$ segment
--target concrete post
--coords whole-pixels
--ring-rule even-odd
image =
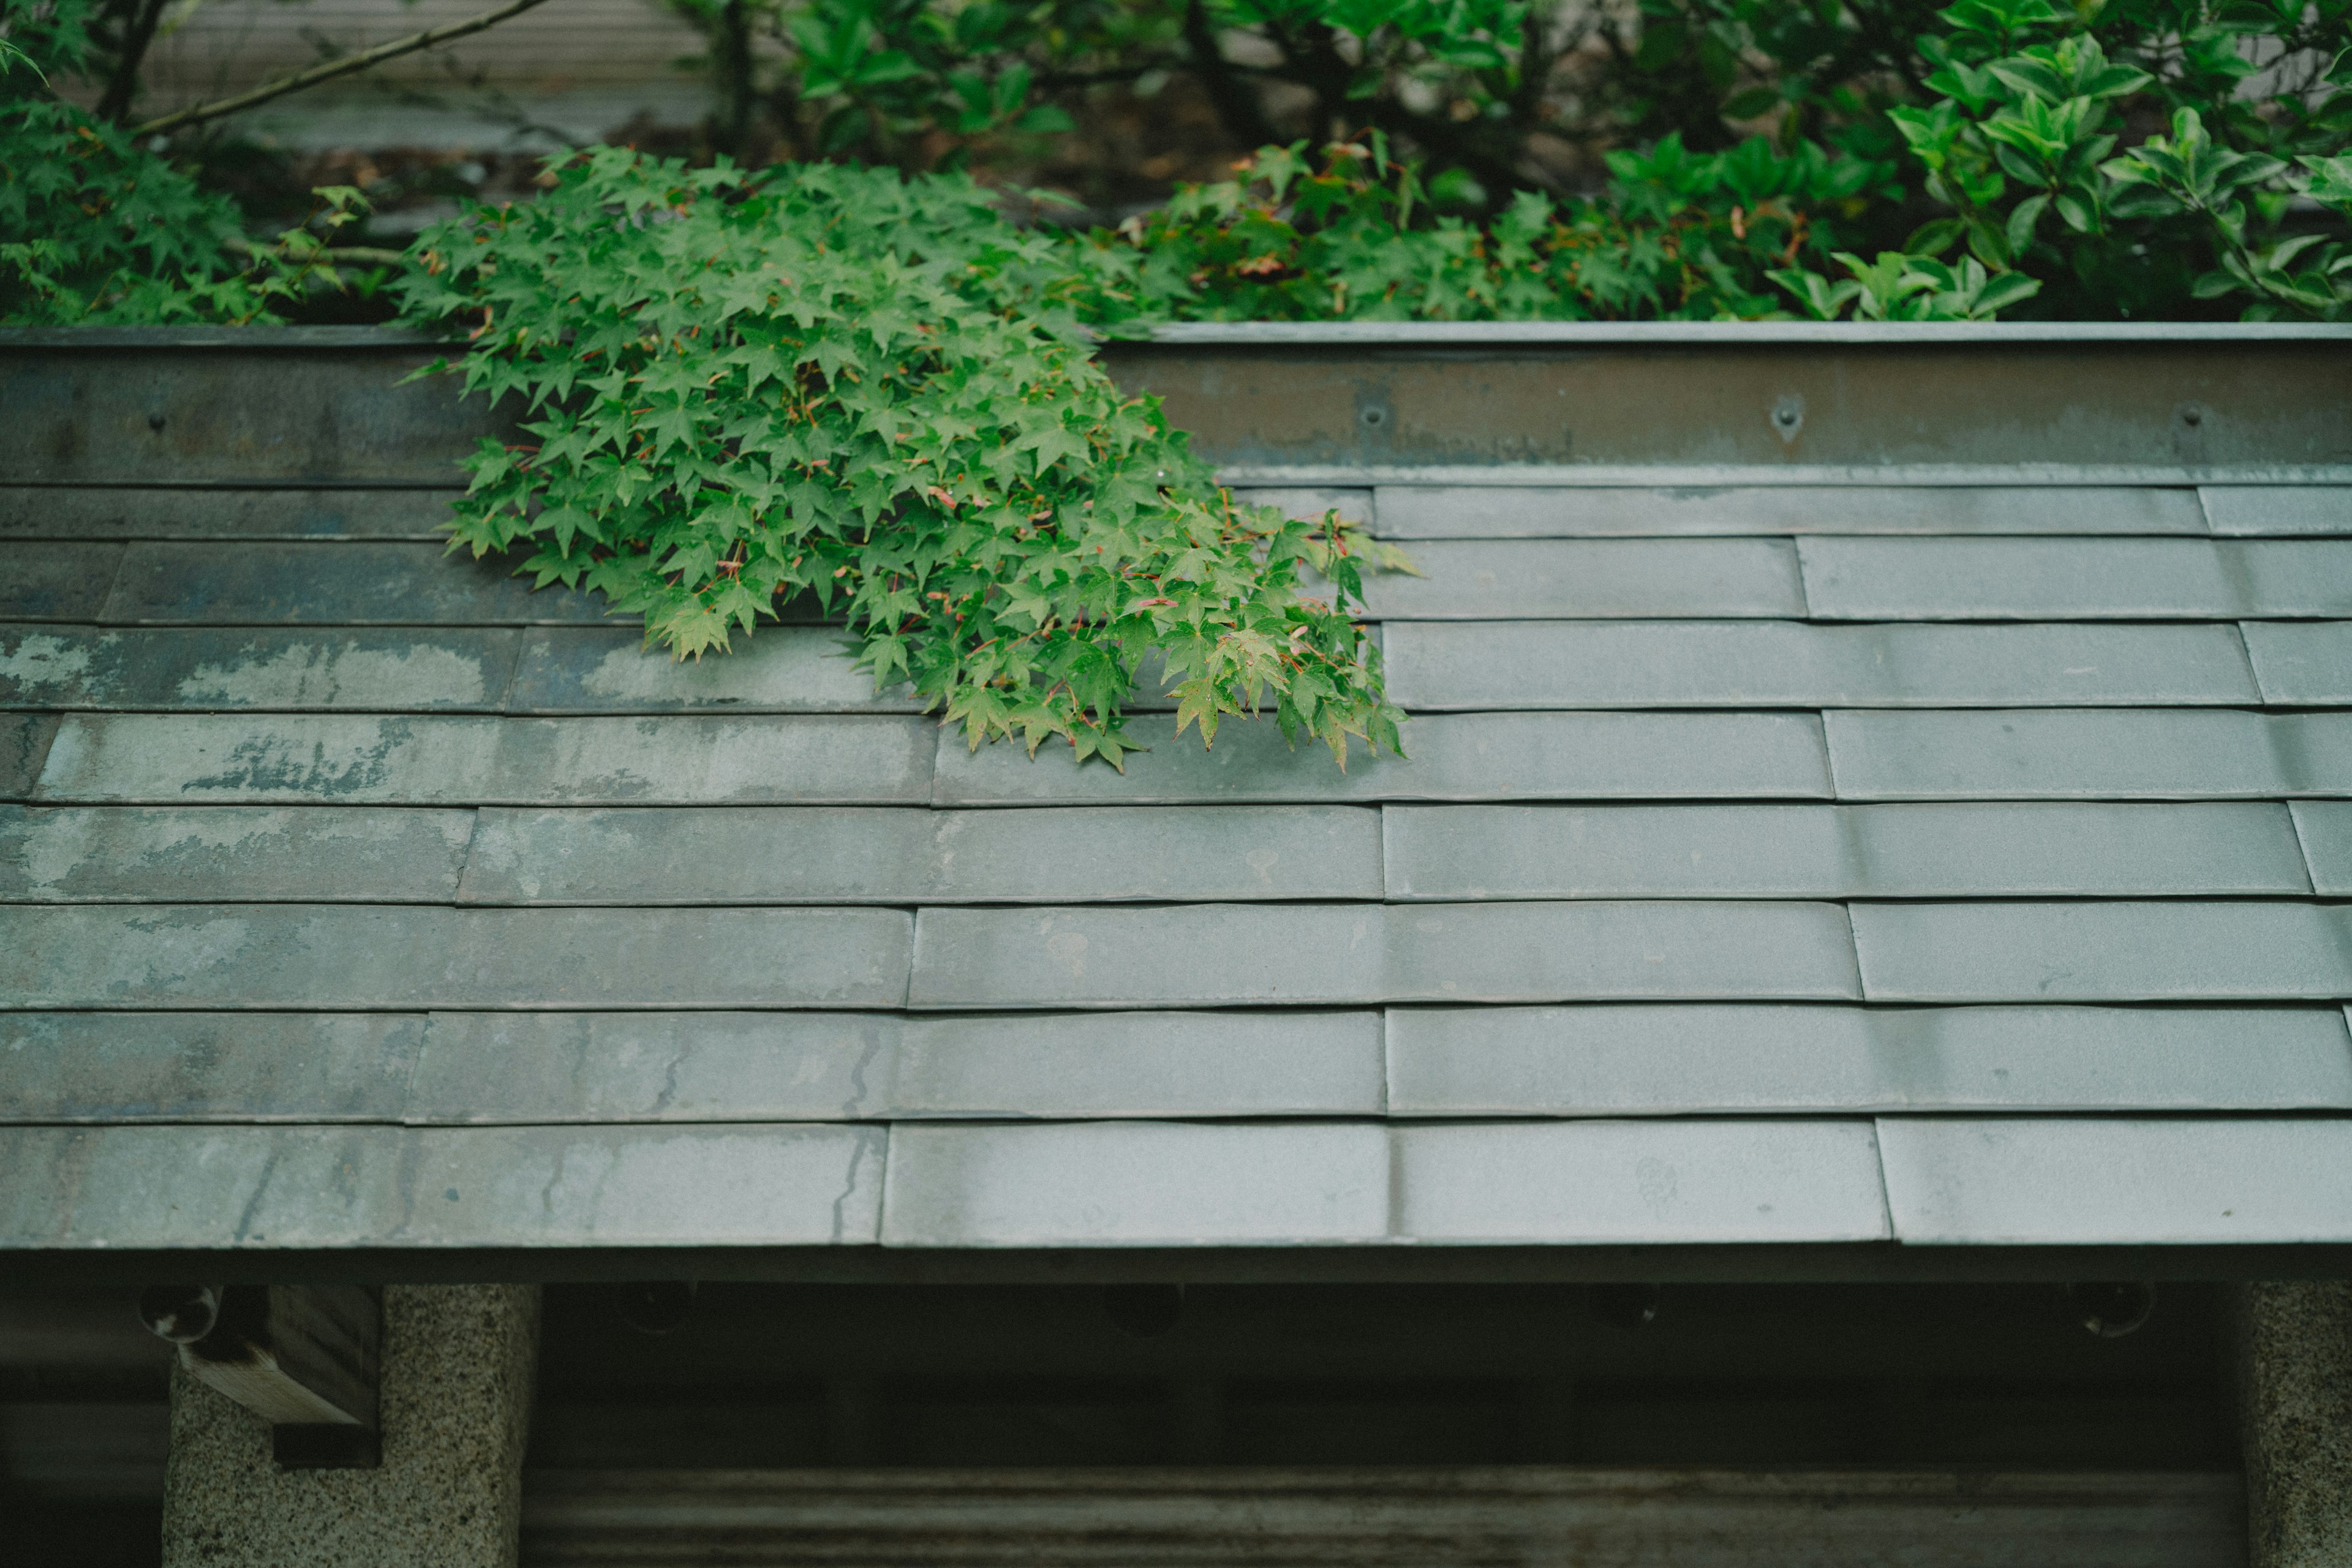
[[[373,1470],[279,1470],[272,1465],[269,1429],[260,1418],[182,1372],[173,1373],[163,1536],[164,1568],[513,1568],[520,1510],[520,1472],[535,1372],[540,1300],[537,1286],[390,1286],[385,1291],[380,1394],[382,1466]]]
[[[2257,1282],[2241,1288],[2237,1316],[2241,1420],[2248,1496],[2251,1568],[2340,1568],[2352,1563],[2352,1282]]]

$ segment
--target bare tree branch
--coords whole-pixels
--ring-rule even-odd
[[[141,67],[163,17],[168,0],[142,0],[125,22],[115,68],[96,110],[100,118],[118,122],[126,117],[138,89]]]
[[[133,135],[155,134],[215,119],[434,45],[475,33],[543,4],[546,0],[509,0],[505,5],[467,19],[381,44],[263,84],[239,95],[196,105],[136,126]]]

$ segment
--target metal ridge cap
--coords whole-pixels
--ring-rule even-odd
[[[1475,322],[1376,321],[1297,322],[1172,322],[1154,329],[1150,339],[1122,341],[1150,346],[1318,346],[1339,347],[1555,344],[1602,346],[1846,345],[1905,346],[2211,342],[2228,344],[2305,342],[2352,342],[2352,324],[2284,322],[2033,322],[1591,321]]]
[[[435,335],[386,326],[113,326],[0,327],[0,351],[227,349],[262,351],[379,349],[439,347],[462,349],[464,345]]]
[[[2045,463],[1727,464],[1673,460],[1577,464],[1497,461],[1485,464],[1391,463],[1341,458],[1285,461],[1236,458],[1217,464],[1219,481],[1238,488],[1295,488],[1387,486],[1691,489],[1785,487],[1932,488],[2061,487],[2352,486],[2352,464],[2247,463],[2201,466]]]
[[[1267,346],[1333,347],[1531,345],[1643,346],[1785,346],[1997,344],[2352,342],[2352,324],[2284,322],[2017,322],[1599,321],[1456,322],[1429,321],[1195,322],[1163,323],[1145,338],[1097,338],[1100,347]],[[199,326],[0,327],[0,352],[66,349],[130,350],[235,349],[263,351],[465,347],[461,342],[388,326]]]

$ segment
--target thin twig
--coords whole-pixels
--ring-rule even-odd
[[[176,111],[136,127],[132,134],[140,136],[165,132],[226,115],[420,49],[480,31],[546,2],[542,0],[509,0],[505,5],[467,19],[381,44],[257,87],[242,94]]]
[[[313,259],[329,266],[384,267],[399,265],[404,260],[404,253],[399,250],[368,247],[325,247],[313,254]],[[225,241],[226,248],[240,255],[261,256],[273,247],[257,245],[242,237],[233,237]]]

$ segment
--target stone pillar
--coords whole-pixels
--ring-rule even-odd
[[[2352,1282],[2256,1282],[2241,1288],[2237,1306],[2240,1407],[2248,1499],[2251,1568],[2340,1568],[2352,1563]]]
[[[163,1535],[164,1568],[513,1568],[520,1515],[520,1471],[535,1374],[540,1296],[536,1286],[389,1286],[385,1290],[380,1388],[381,1466],[373,1470],[279,1470],[272,1465],[269,1429],[259,1417],[176,1369],[173,1375]]]

